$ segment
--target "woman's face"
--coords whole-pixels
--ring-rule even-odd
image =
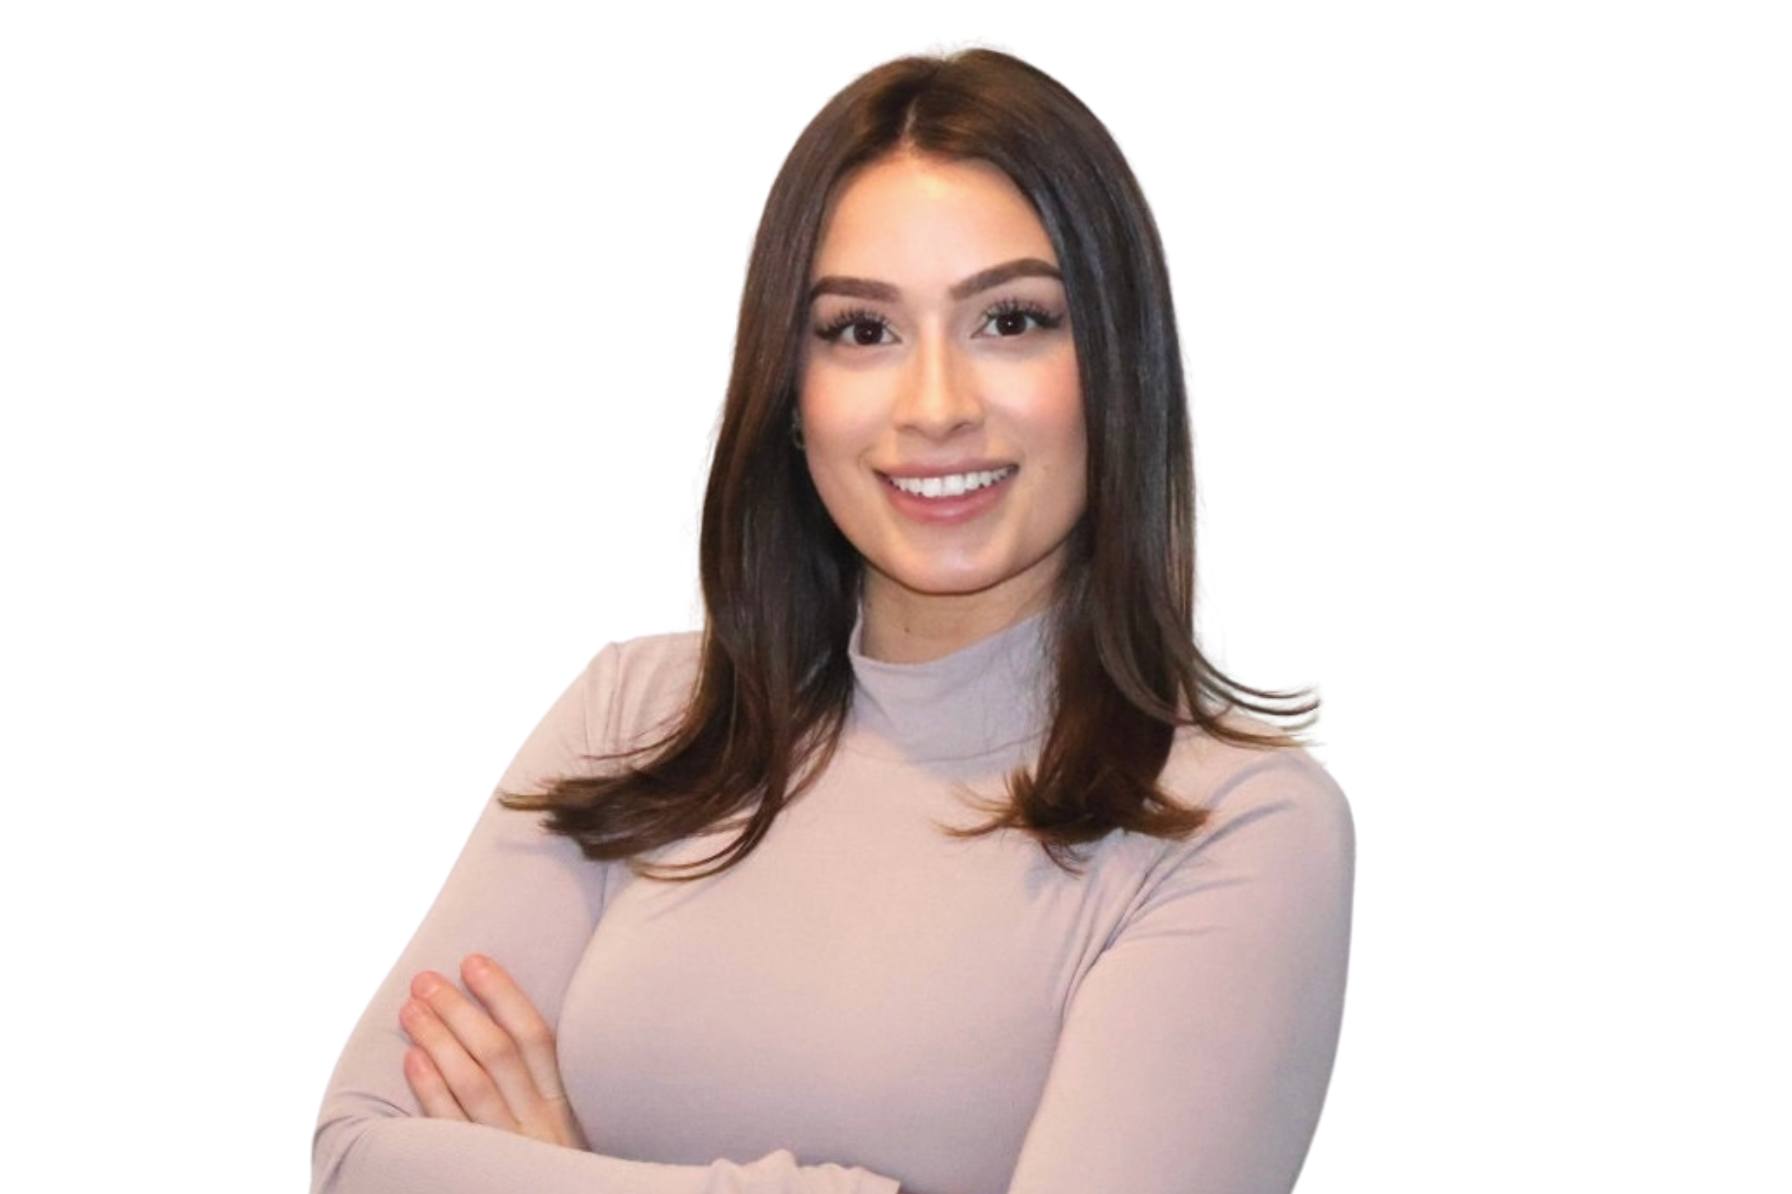
[[[798,396],[810,475],[830,516],[866,561],[867,628],[894,613],[895,623],[941,637],[945,626],[964,624],[992,630],[1043,604],[1062,566],[1068,536],[1085,507],[1086,433],[1068,307],[1049,238],[1026,198],[1005,174],[989,163],[900,155],[863,166],[836,195],[815,256]],[[938,476],[941,496],[907,496],[890,479]],[[1009,473],[990,488],[952,496],[963,485],[981,485],[988,475],[951,479],[968,471]]]

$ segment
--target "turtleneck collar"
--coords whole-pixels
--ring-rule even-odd
[[[993,752],[1043,734],[1049,728],[1047,702],[1052,663],[1044,651],[1049,607],[945,655],[919,663],[890,663],[869,658],[861,652],[865,610],[860,602],[847,648],[855,676],[855,692],[845,747],[858,753],[912,761],[932,761],[969,758]]]

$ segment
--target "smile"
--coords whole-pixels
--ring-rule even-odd
[[[902,478],[884,477],[888,482],[904,492],[931,499],[954,497],[999,483],[1018,471],[1018,466],[1011,465],[1001,469],[919,478]]]
[[[883,488],[897,512],[916,522],[937,525],[952,525],[972,520],[996,507],[1007,493],[1009,483],[1019,470],[1019,466],[1011,465],[1001,469],[924,478],[893,478],[879,472]]]

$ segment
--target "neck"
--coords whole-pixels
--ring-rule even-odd
[[[1052,661],[1046,655],[1049,610],[1041,608],[939,652],[918,660],[882,659],[866,649],[866,609],[860,604],[849,644],[849,654],[856,679],[850,727],[860,752],[917,761],[966,758],[992,753],[1042,735],[1047,728]]]
[[[868,576],[855,630],[854,646],[865,658],[888,663],[923,663],[951,654],[1045,610],[1050,603],[1051,590],[1021,591],[997,589],[971,594],[918,594]]]

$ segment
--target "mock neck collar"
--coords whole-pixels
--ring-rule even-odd
[[[1047,698],[1052,662],[1044,653],[1049,607],[936,659],[915,663],[893,663],[871,659],[861,652],[865,610],[861,599],[847,648],[855,677],[850,748],[859,753],[912,761],[961,759],[987,754],[1044,734],[1048,727]]]

